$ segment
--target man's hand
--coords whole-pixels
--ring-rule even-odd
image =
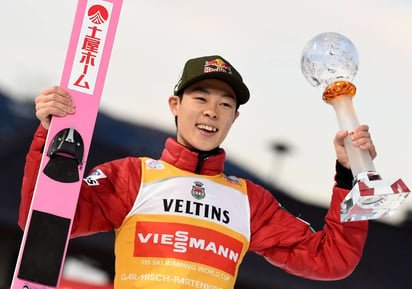
[[[334,139],[334,143],[337,159],[341,165],[349,169],[350,169],[350,164],[346,152],[344,145],[344,138],[350,137],[352,141],[354,146],[358,147],[363,150],[368,150],[373,160],[377,154],[369,132],[369,127],[366,125],[359,125],[353,132],[343,131],[338,131]]]
[[[68,92],[62,88],[58,86],[54,86],[41,91],[40,93],[35,99],[36,116],[40,121],[42,125],[45,129],[48,129],[50,125],[52,115],[60,116],[64,116],[68,114],[73,114],[75,111],[75,105],[72,100],[72,98]]]

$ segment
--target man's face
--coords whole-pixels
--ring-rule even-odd
[[[236,99],[235,94],[230,85],[223,81],[214,79],[208,79],[197,82],[186,88],[181,102],[177,96],[170,96],[169,101],[170,109],[177,118],[177,141],[188,148],[206,151],[211,150],[221,145],[228,133],[233,123],[239,114],[236,109]]]

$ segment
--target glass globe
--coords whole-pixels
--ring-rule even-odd
[[[316,87],[326,88],[330,84],[339,81],[352,81],[358,70],[358,54],[356,48],[350,40],[344,36],[337,33],[329,32],[320,34],[311,39],[305,47],[302,54],[301,63],[301,68],[304,75],[309,82]]]

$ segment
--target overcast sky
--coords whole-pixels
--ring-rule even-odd
[[[240,108],[240,115],[223,146],[233,161],[290,191],[295,197],[323,206],[328,206],[333,181],[335,157],[332,142],[338,127],[333,107],[320,100],[322,92],[308,83],[301,73],[300,60],[303,48],[312,37],[323,32],[338,32],[352,40],[358,50],[360,62],[359,71],[353,82],[357,87],[357,94],[353,100],[360,122],[370,125],[379,157],[374,161],[377,171],[386,179],[401,178],[412,188],[412,135],[410,107],[412,103],[411,81],[412,55],[412,2],[408,0],[360,0],[334,1],[326,0],[298,1],[256,0],[252,1],[224,0],[193,1],[185,0],[124,0],[101,105],[101,110],[115,117],[138,123],[144,123],[172,132],[174,128],[173,118],[166,103],[186,59],[203,55],[220,54],[231,62],[242,75],[251,92],[250,102]],[[60,81],[77,3],[76,0],[3,0],[0,12],[0,87],[17,99],[34,98],[39,91]],[[290,145],[290,155],[278,156],[269,148],[274,141]],[[386,221],[397,221],[403,214],[399,213]],[[412,207],[412,196],[402,208]]]

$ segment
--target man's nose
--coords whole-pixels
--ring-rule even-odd
[[[211,104],[212,105],[210,105],[205,109],[204,114],[205,115],[211,118],[215,119],[219,116],[218,115],[217,111],[216,106]]]

